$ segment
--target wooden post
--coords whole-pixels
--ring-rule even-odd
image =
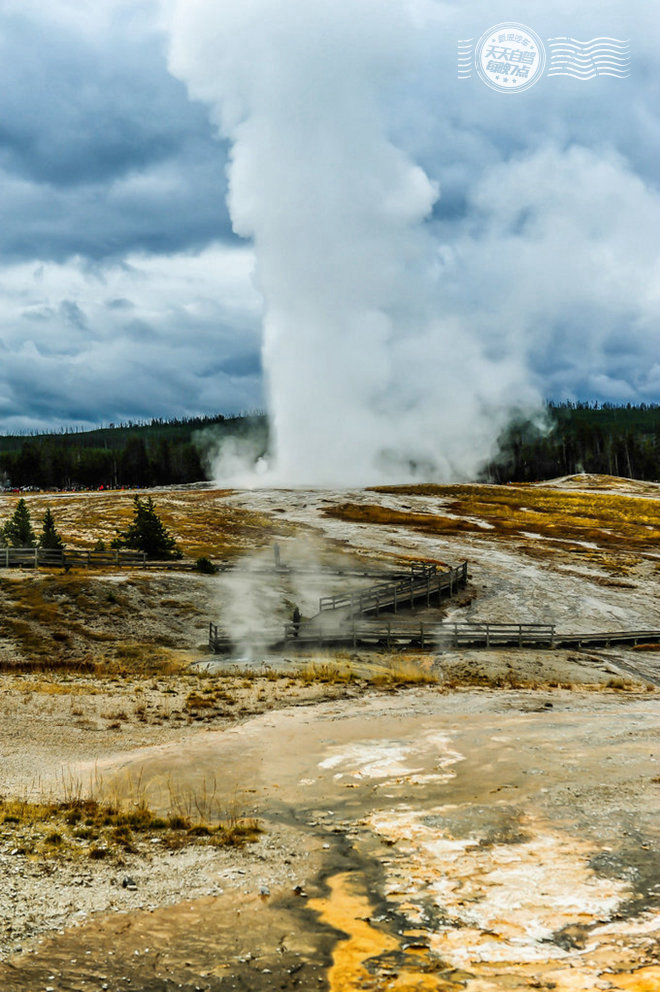
[[[353,616],[353,646],[355,649],[356,645],[356,631],[355,616]]]
[[[420,645],[423,651],[424,647],[424,626],[423,622],[420,621]]]
[[[522,648],[522,624],[518,624],[518,646]]]
[[[490,647],[490,634],[489,623],[486,623],[486,647]]]
[[[35,548],[34,556],[34,560],[35,570],[38,566],[39,562],[38,552],[38,548]]]
[[[430,605],[430,575],[427,571],[427,598],[426,596],[427,603],[427,607],[431,606]]]

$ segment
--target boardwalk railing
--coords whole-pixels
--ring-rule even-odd
[[[660,630],[646,630],[572,634],[560,634],[552,624],[475,622],[469,623],[439,623],[390,621],[386,622],[364,622],[352,617],[343,623],[329,622],[323,625],[287,624],[284,628],[284,642],[290,647],[297,644],[301,646],[346,645],[372,647],[418,646],[423,649],[472,648],[562,648],[592,645],[610,646],[614,644],[630,645],[660,643]],[[209,623],[209,646],[215,653],[231,652],[233,645],[230,637],[219,630],[217,624]],[[275,648],[279,645],[269,643],[263,638],[255,640],[255,646]]]
[[[660,643],[660,631],[651,629],[639,630],[570,634],[556,633],[555,638],[555,645],[561,647],[579,647],[591,645],[598,645],[608,647],[614,644],[626,645],[649,644],[655,644]]]
[[[559,633],[553,624],[519,623],[446,623],[436,624],[420,622],[359,623],[354,619],[343,624],[312,626],[287,624],[284,629],[284,639],[287,644],[295,643],[308,645],[339,644],[392,646],[403,645],[444,648],[474,648],[523,647],[554,648],[567,647],[654,644],[660,643],[660,630],[646,630],[588,633]]]
[[[358,643],[383,645],[388,647],[399,644],[418,645],[422,647],[454,647],[539,646],[554,647],[555,629],[554,625],[528,623],[510,624],[476,623],[436,623],[391,621],[386,623],[358,623],[354,617],[351,622],[341,624],[301,625],[287,624],[284,629],[284,639],[286,643],[313,644],[347,643],[357,647]]]
[[[62,550],[35,548],[0,548],[0,567],[71,567],[75,566],[94,567],[139,567],[146,565],[146,556],[144,552],[132,551],[110,551]]]
[[[432,596],[440,596],[445,592],[451,596],[461,586],[467,582],[467,561],[460,566],[439,572],[436,565],[424,563],[414,563],[408,577],[380,583],[360,592],[348,593],[324,597],[319,600],[319,612],[346,611],[349,615],[364,614],[374,611],[377,615],[381,609],[393,609],[396,614],[400,606],[413,606],[416,601],[425,598],[428,606]]]
[[[522,623],[466,622],[443,624],[437,628],[437,637],[439,641],[448,643],[455,647],[482,645],[488,647],[500,645],[535,645],[554,646],[555,626],[550,624]]]

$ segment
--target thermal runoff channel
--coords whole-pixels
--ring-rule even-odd
[[[515,354],[480,335],[478,326],[443,314],[443,273],[438,242],[430,233],[428,219],[441,190],[392,138],[392,107],[414,61],[419,29],[402,0],[246,0],[218,4],[213,0],[180,0],[172,12],[170,68],[187,86],[191,97],[206,102],[221,135],[230,141],[228,202],[234,231],[254,244],[257,282],[263,297],[263,361],[273,437],[272,478],[289,483],[355,483],[420,476],[449,480],[470,477],[489,456],[513,406],[533,407],[538,400]]]

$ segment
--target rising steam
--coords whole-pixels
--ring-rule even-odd
[[[493,452],[496,437],[514,406],[533,406],[538,398],[528,385],[522,362],[484,331],[443,316],[443,271],[437,247],[425,224],[440,190],[392,139],[386,106],[414,53],[415,27],[404,0],[179,0],[172,11],[170,70],[187,84],[192,97],[208,103],[220,132],[230,140],[229,205],[235,231],[255,244],[258,283],[264,299],[263,357],[274,450],[273,477],[289,483],[355,483],[420,476],[446,479],[470,477]]]

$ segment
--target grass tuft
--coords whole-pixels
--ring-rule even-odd
[[[0,800],[0,824],[8,830],[12,845],[37,857],[61,857],[70,860],[83,855],[95,861],[110,858],[118,861],[125,853],[138,854],[147,850],[146,843],[157,836],[167,849],[175,850],[187,845],[205,843],[217,846],[241,846],[258,838],[262,830],[257,820],[239,815],[234,805],[224,817],[214,816],[215,786],[211,793],[204,784],[200,793],[191,793],[189,800],[190,815],[175,812],[164,818],[156,814],[143,799],[126,805],[79,796],[43,802],[4,798]],[[143,787],[139,779],[135,786],[138,791]],[[78,785],[70,785],[73,791]]]

